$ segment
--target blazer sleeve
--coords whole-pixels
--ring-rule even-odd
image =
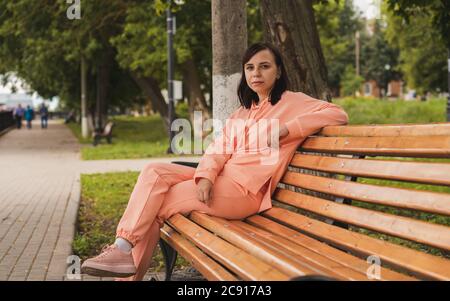
[[[214,139],[214,141],[208,146],[199,163],[194,174],[194,180],[196,185],[201,178],[205,178],[209,180],[214,184],[216,178],[223,168],[225,164],[230,158],[235,149],[237,144],[235,139],[230,139],[230,128],[237,115],[240,110],[240,108],[237,110],[227,118],[226,123],[222,130],[220,135]]]
[[[313,98],[309,98],[308,101],[309,102],[308,111],[297,116],[285,124],[289,132],[288,136],[288,140],[307,137],[321,130],[323,127],[335,125],[343,125],[347,124],[349,119],[347,113],[339,106],[335,104]]]

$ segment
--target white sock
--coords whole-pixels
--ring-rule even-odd
[[[126,240],[120,237],[118,237],[117,239],[116,237],[115,244],[118,246],[119,250],[124,251],[122,252],[127,252],[131,251],[132,247],[132,245]]]

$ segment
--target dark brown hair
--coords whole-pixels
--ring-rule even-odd
[[[272,89],[270,92],[269,97],[271,104],[274,105],[280,100],[282,94],[287,90],[289,85],[289,81],[287,75],[280,53],[276,47],[268,43],[255,43],[248,48],[245,53],[242,60],[242,75],[238,89],[237,93],[240,101],[241,105],[248,109],[250,108],[253,102],[259,103],[258,95],[248,86],[246,80],[244,67],[247,62],[257,53],[263,50],[269,50],[273,55],[275,59],[275,63],[281,72],[280,77],[276,80]]]

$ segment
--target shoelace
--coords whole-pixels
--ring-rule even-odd
[[[113,249],[112,246],[114,245],[104,245],[101,250],[101,254],[97,257],[100,258],[101,258],[105,256],[110,253]]]

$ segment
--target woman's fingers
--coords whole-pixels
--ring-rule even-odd
[[[199,195],[198,193],[199,199],[199,201],[204,203],[209,206],[210,202],[210,190],[206,189],[199,189]]]
[[[213,198],[212,192],[212,188],[210,188],[208,192],[208,198],[207,205],[210,206],[211,206],[212,202],[212,196]]]
[[[198,184],[198,191],[197,189],[198,197],[199,201],[204,203],[209,206],[211,197],[211,192],[212,184],[209,180],[205,179],[201,179]]]
[[[209,193],[210,195],[210,191],[209,189],[205,189],[204,192],[204,202],[208,207],[209,205],[210,197]]]

